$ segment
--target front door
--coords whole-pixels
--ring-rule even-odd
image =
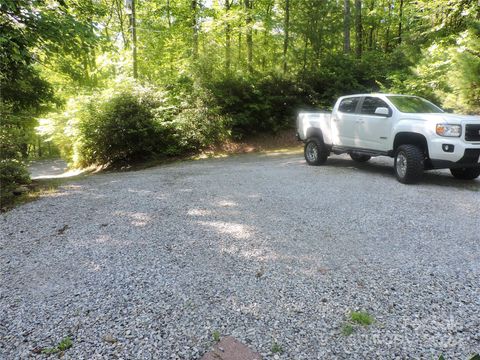
[[[376,97],[365,97],[361,105],[357,124],[358,138],[355,147],[374,150],[387,151],[389,146],[392,141],[388,138],[391,133],[391,127],[392,125],[390,116],[380,115],[375,114],[375,110],[379,107],[384,107],[389,109],[391,114],[392,112],[390,106],[380,98]]]

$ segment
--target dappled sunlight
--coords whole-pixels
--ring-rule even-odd
[[[99,244],[106,243],[107,243],[111,241],[111,239],[110,235],[101,235],[97,237],[95,241],[97,242],[95,243],[101,243]]]
[[[266,152],[261,155],[263,155],[267,157],[277,157],[287,155],[292,155],[301,154],[303,150],[303,148],[299,147],[298,148],[294,148],[280,149]]]
[[[91,272],[97,272],[101,271],[101,265],[93,261],[89,261],[86,265],[87,270]]]
[[[212,214],[213,213],[209,210],[203,209],[189,209],[187,212],[188,215],[193,216],[207,216]]]
[[[199,224],[212,229],[216,230],[218,233],[231,236],[238,240],[245,239],[249,239],[253,235],[254,231],[252,227],[242,224],[230,222],[212,221],[198,221]]]
[[[115,215],[128,217],[130,220],[132,225],[138,227],[142,227],[146,226],[150,221],[151,223],[151,217],[149,214],[138,212],[129,212],[119,211],[114,213]]]
[[[40,197],[58,198],[67,196],[71,195],[71,193],[64,191],[62,192],[58,191],[53,190],[49,191],[44,191],[41,195],[40,193]]]
[[[126,190],[131,193],[134,193],[140,195],[145,195],[150,196],[148,195],[152,194],[152,191],[148,190],[141,190],[131,189]]]
[[[232,201],[224,200],[222,200],[217,202],[217,205],[221,207],[234,207],[238,206],[238,204]]]
[[[62,173],[60,174],[47,174],[43,175],[31,176],[32,180],[51,179],[57,179],[68,178],[80,175],[85,172],[84,170],[80,169],[73,169],[75,170],[70,170]]]
[[[219,249],[221,253],[225,253],[231,255],[239,256],[245,259],[250,260],[264,261],[271,260],[276,260],[276,255],[271,256],[267,255],[265,250],[259,247],[248,249],[243,249],[240,245],[234,244],[225,244],[221,245]]]

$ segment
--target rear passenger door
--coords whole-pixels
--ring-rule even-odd
[[[358,136],[356,147],[382,151],[387,151],[389,146],[389,137],[391,134],[391,129],[392,125],[391,118],[392,110],[388,104],[378,97],[372,96],[365,97],[360,105],[360,113],[358,116],[357,128]],[[389,115],[379,115],[375,114],[375,110],[380,107],[384,107],[389,109]]]
[[[334,145],[347,146],[351,147],[355,146],[356,130],[356,121],[358,117],[358,114],[356,114],[361,97],[348,97],[341,100],[337,110],[332,117],[332,129],[333,143]]]

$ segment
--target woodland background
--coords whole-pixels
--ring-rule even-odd
[[[330,109],[339,95],[375,91],[404,93],[422,96],[450,111],[480,114],[480,0],[134,0],[0,0],[0,165],[2,201],[7,201],[12,189],[30,180],[24,164],[31,158],[62,155],[73,166],[81,167],[93,164],[114,165],[194,153],[230,139],[243,139],[258,133],[273,133],[293,126],[296,112],[302,108]]]

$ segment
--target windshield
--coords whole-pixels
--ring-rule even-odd
[[[435,105],[428,101],[419,97],[409,96],[386,96],[395,106],[400,111],[404,113],[443,113],[444,111]]]

